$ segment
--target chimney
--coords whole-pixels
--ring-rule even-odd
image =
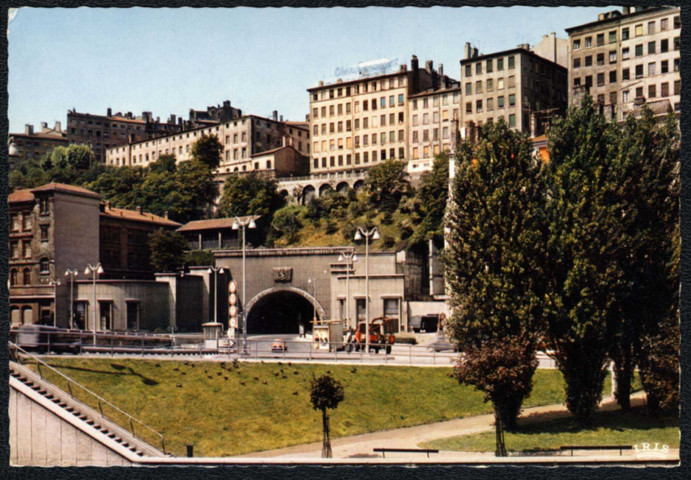
[[[438,74],[443,77],[443,64],[439,64],[438,69]]]
[[[464,59],[467,59],[471,57],[472,50],[470,42],[466,42],[465,44],[464,51]]]
[[[605,20],[606,16],[606,14],[605,13],[602,13],[598,14],[598,21],[602,21]]]
[[[41,122],[41,130],[43,131],[47,130],[48,126],[48,123],[46,122]]]
[[[141,215],[142,213],[142,208],[141,206],[137,206],[136,208],[136,212]]]
[[[478,56],[479,55],[479,51],[477,47],[474,47],[472,53],[472,57],[474,58]]]
[[[419,65],[417,56],[413,55],[411,60],[412,76],[412,85],[411,89],[413,93],[419,92]]]
[[[627,15],[631,13],[631,7],[629,6],[624,6],[622,9],[624,15]]]
[[[272,116],[272,117],[274,121],[278,121],[278,114],[277,110],[274,110]]]
[[[428,60],[427,62],[426,60],[425,68],[427,72],[431,74],[433,70],[433,62],[432,60]]]
[[[229,100],[225,100],[223,103],[224,108],[230,108],[231,106],[231,102]]]
[[[280,121],[283,122],[284,120],[283,115],[280,116]]]
[[[33,135],[34,133],[34,129],[33,125],[29,124],[26,124],[25,127],[25,134],[28,135]]]
[[[55,124],[55,131],[60,132],[62,131],[61,127],[61,123],[60,121],[56,121]]]
[[[416,73],[418,71],[419,67],[418,59],[416,55],[413,55],[411,61],[411,67],[413,71],[413,73]]]
[[[132,112],[127,112],[127,118],[132,119],[133,117],[133,116]]]
[[[169,212],[166,210],[164,213],[164,218],[167,219],[169,218]]]
[[[112,108],[108,107],[107,110],[107,115],[108,117],[112,117]]]

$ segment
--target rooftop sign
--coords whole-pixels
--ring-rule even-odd
[[[398,58],[392,60],[386,58],[359,63],[357,66],[345,67],[337,67],[333,75],[337,78],[344,80],[352,80],[361,78],[365,78],[373,76],[389,74],[396,70],[399,64]]]

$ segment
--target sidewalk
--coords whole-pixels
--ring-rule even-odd
[[[419,444],[428,441],[455,436],[473,434],[493,430],[494,414],[487,414],[431,424],[389,430],[332,439],[333,458],[356,458],[381,457],[373,452],[373,448],[417,448]],[[264,458],[271,457],[283,459],[303,459],[321,457],[322,442],[315,442],[291,447],[248,454],[241,457]],[[547,421],[568,416],[568,412],[564,404],[525,408],[518,422],[523,423]],[[447,457],[483,457],[494,458],[493,453],[453,452],[441,452],[434,457],[440,460]],[[617,408],[616,401],[611,397],[605,397],[599,410],[612,410]],[[632,405],[636,406],[645,403],[645,396],[642,391],[632,395]],[[427,460],[424,454],[414,454],[413,461]],[[399,453],[396,458],[404,458]]]

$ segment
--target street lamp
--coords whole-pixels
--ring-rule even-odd
[[[366,265],[365,269],[366,277],[366,295],[365,302],[366,310],[365,314],[366,336],[366,352],[369,353],[370,348],[370,337],[369,326],[370,322],[369,307],[369,246],[370,240],[377,240],[380,238],[379,233],[376,227],[369,230],[366,228],[358,227],[354,236],[354,241],[360,241],[365,236],[366,254]]]
[[[346,298],[346,322],[349,328],[350,326],[350,304],[349,277],[350,271],[353,267],[355,262],[358,260],[357,256],[353,250],[349,251],[345,251],[340,254],[338,259],[340,263],[346,261],[346,291],[347,289]]]
[[[316,302],[316,280],[311,278],[308,278],[308,282],[307,280],[308,285],[312,285],[312,295]],[[314,326],[317,322],[316,308],[313,304],[313,324]]]
[[[57,287],[61,284],[60,280],[55,280],[57,279],[50,278],[49,285],[53,286],[54,288],[54,297],[53,326],[56,327],[57,325]]]
[[[218,323],[218,319],[217,298],[218,291],[217,284],[218,275],[220,272],[221,276],[224,272],[223,267],[219,267],[209,266],[209,273],[214,275],[214,323]]]
[[[93,317],[92,322],[93,340],[93,344],[96,345],[96,280],[98,275],[104,273],[104,269],[99,261],[96,265],[88,264],[84,272],[86,276],[92,275],[92,283],[93,287],[92,291],[93,299]]]
[[[256,225],[255,220],[259,218],[259,216],[245,216],[236,218],[232,226],[232,230],[242,230],[242,314],[243,336],[243,354],[248,355],[247,344],[247,312],[245,311],[246,301],[246,228],[255,229]]]
[[[78,276],[78,269],[70,269],[68,268],[65,272],[65,276],[70,276],[70,321],[69,323],[70,329],[74,328],[74,282],[75,278],[74,277]]]

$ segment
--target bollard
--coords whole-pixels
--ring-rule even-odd
[[[187,457],[193,457],[194,455],[194,445],[186,444]]]

